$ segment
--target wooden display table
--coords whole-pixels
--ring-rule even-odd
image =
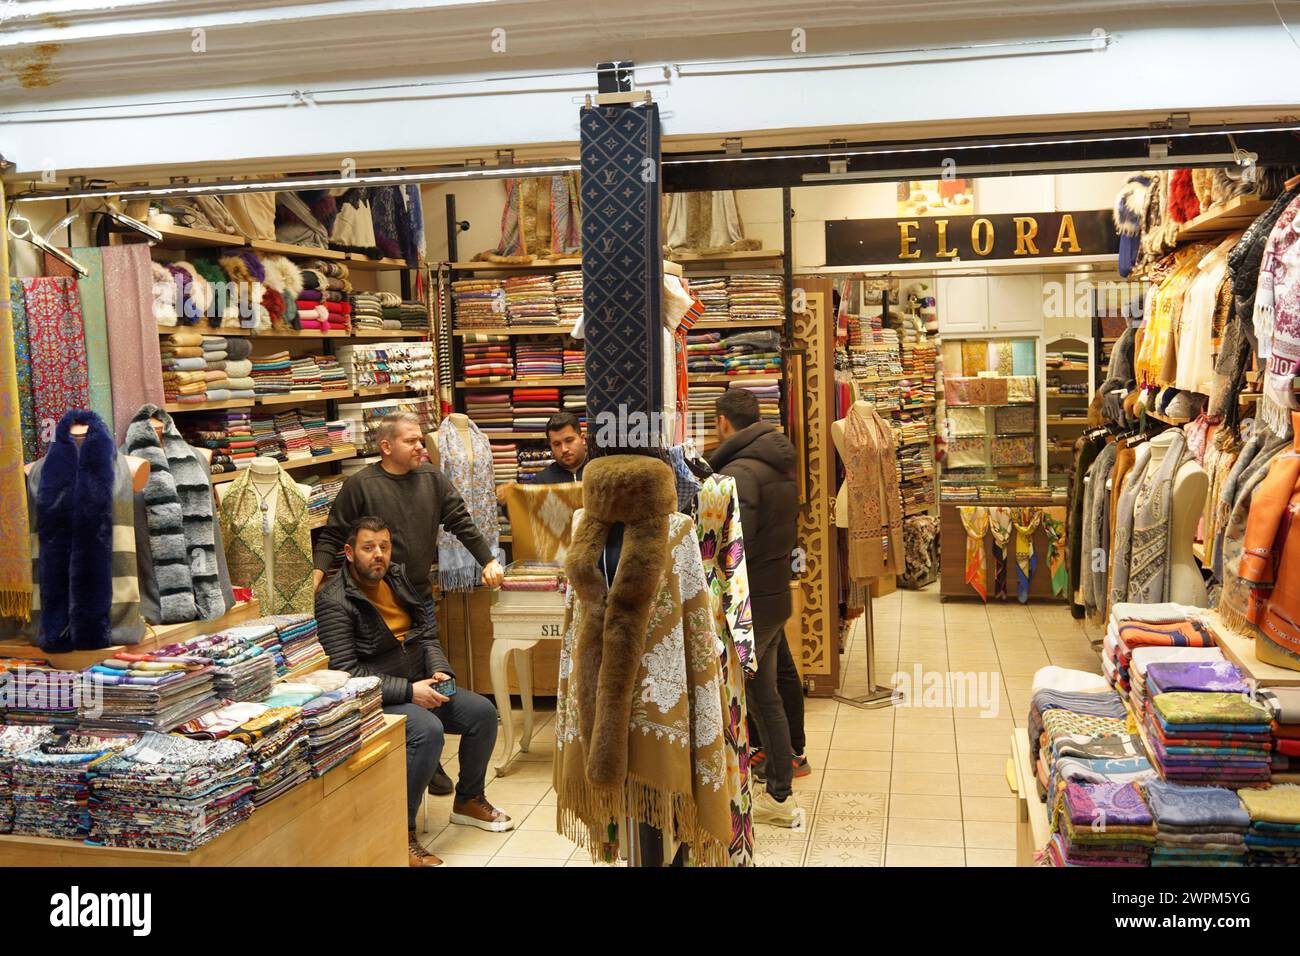
[[[97,847],[74,841],[0,834],[0,866],[94,867],[129,866],[187,867],[208,866],[407,866],[405,717],[385,714],[385,727],[348,761],[320,778],[312,778],[253,812],[247,820],[195,851],[183,852]]]
[[[1048,807],[1038,796],[1035,769],[1030,758],[1031,750],[1027,730],[1019,727],[1010,736],[1011,756],[1007,763],[1006,774],[1009,787],[1017,798],[1016,866],[1033,866],[1035,854],[1044,848],[1050,836]]]
[[[1207,612],[1205,616],[1218,644],[1225,656],[1259,687],[1285,687],[1300,686],[1300,671],[1284,668],[1259,660],[1256,655],[1254,638],[1236,632],[1227,627],[1215,612]]]
[[[978,599],[978,595],[965,580],[965,548],[967,536],[957,508],[964,506],[995,507],[1028,507],[1042,509],[1065,506],[1065,502],[1053,501],[1050,497],[1011,502],[940,502],[940,595],[942,600],[955,597]],[[1040,523],[1033,536],[1036,565],[1030,582],[1029,597],[1035,602],[1067,600],[1067,596],[1054,596],[1052,589],[1048,555],[1048,541]],[[1009,552],[1007,570],[1007,603],[1016,602],[1016,572],[1014,566],[1014,545],[1017,533],[1013,531],[1008,546]],[[988,599],[993,602],[993,576],[996,566],[993,549],[992,532],[985,534],[983,541],[987,571]]]

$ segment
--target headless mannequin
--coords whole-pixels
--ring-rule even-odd
[[[1199,607],[1205,606],[1207,595],[1203,576],[1192,550],[1198,523],[1202,514],[1208,489],[1208,476],[1194,459],[1188,459],[1179,467],[1172,484],[1172,507],[1170,537],[1170,583],[1167,601]],[[1146,473],[1152,475],[1158,471],[1174,436],[1171,430],[1150,439],[1151,456]]]
[[[132,471],[133,483],[133,490],[137,493],[143,491],[150,473],[150,464],[144,459],[133,456],[127,456],[127,462]],[[88,426],[81,424],[73,424],[70,429],[70,433],[79,448],[88,430]],[[34,463],[28,463],[24,469],[29,475]],[[157,428],[161,431],[161,423]]]
[[[475,454],[471,439],[470,417],[462,413],[452,413],[446,417],[456,430],[467,453],[467,459],[471,472],[475,461]],[[436,439],[431,435],[424,441],[432,466],[436,469],[440,469],[440,461]]]
[[[278,497],[275,493],[281,470],[279,462],[269,457],[257,457],[250,462],[249,471],[250,482],[257,496],[262,515],[263,550],[267,579],[267,589],[269,593],[274,593],[274,540],[275,514]],[[216,490],[219,503],[230,485],[223,484]],[[297,484],[298,488],[309,498],[311,491],[310,486]]]
[[[835,502],[836,528],[848,528],[849,507],[848,506],[849,484],[847,478],[839,488]],[[831,430],[832,439],[841,460],[846,462],[846,433],[848,417],[832,423]],[[865,416],[870,416],[874,407],[867,402],[857,401],[850,410],[850,414],[857,411]],[[885,499],[885,489],[883,485],[877,490],[880,497],[881,514],[888,514]]]

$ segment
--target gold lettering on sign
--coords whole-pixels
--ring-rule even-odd
[[[1058,254],[1064,251],[1064,247],[1068,241],[1069,251],[1073,253],[1079,253],[1081,249],[1072,215],[1064,214],[1062,218],[1058,235],[1053,251]]]
[[[991,252],[994,245],[995,236],[993,223],[987,218],[975,219],[971,226],[971,241],[973,250],[977,255],[986,256]]]
[[[1032,239],[1037,235],[1037,222],[1033,217],[1021,216],[1015,216],[1013,219],[1016,231],[1016,243],[1015,256],[1028,255],[1038,255],[1039,251]]]
[[[936,257],[941,258],[954,258],[957,254],[957,250],[947,248],[947,232],[948,220],[944,219],[936,220],[938,249],[936,253]]]
[[[912,231],[919,227],[919,221],[914,220],[910,221],[898,221],[899,233],[899,259],[919,259],[921,255],[920,249],[911,249],[918,242]]]

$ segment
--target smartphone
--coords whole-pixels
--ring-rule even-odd
[[[456,685],[454,677],[432,685],[432,689],[442,695],[449,698],[455,696],[456,692]]]

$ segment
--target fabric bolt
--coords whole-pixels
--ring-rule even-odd
[[[119,444],[125,440],[126,430],[136,411],[145,404],[163,405],[165,400],[162,383],[160,348],[156,322],[153,316],[149,249],[145,243],[119,245],[102,248],[103,280],[115,437]]]

